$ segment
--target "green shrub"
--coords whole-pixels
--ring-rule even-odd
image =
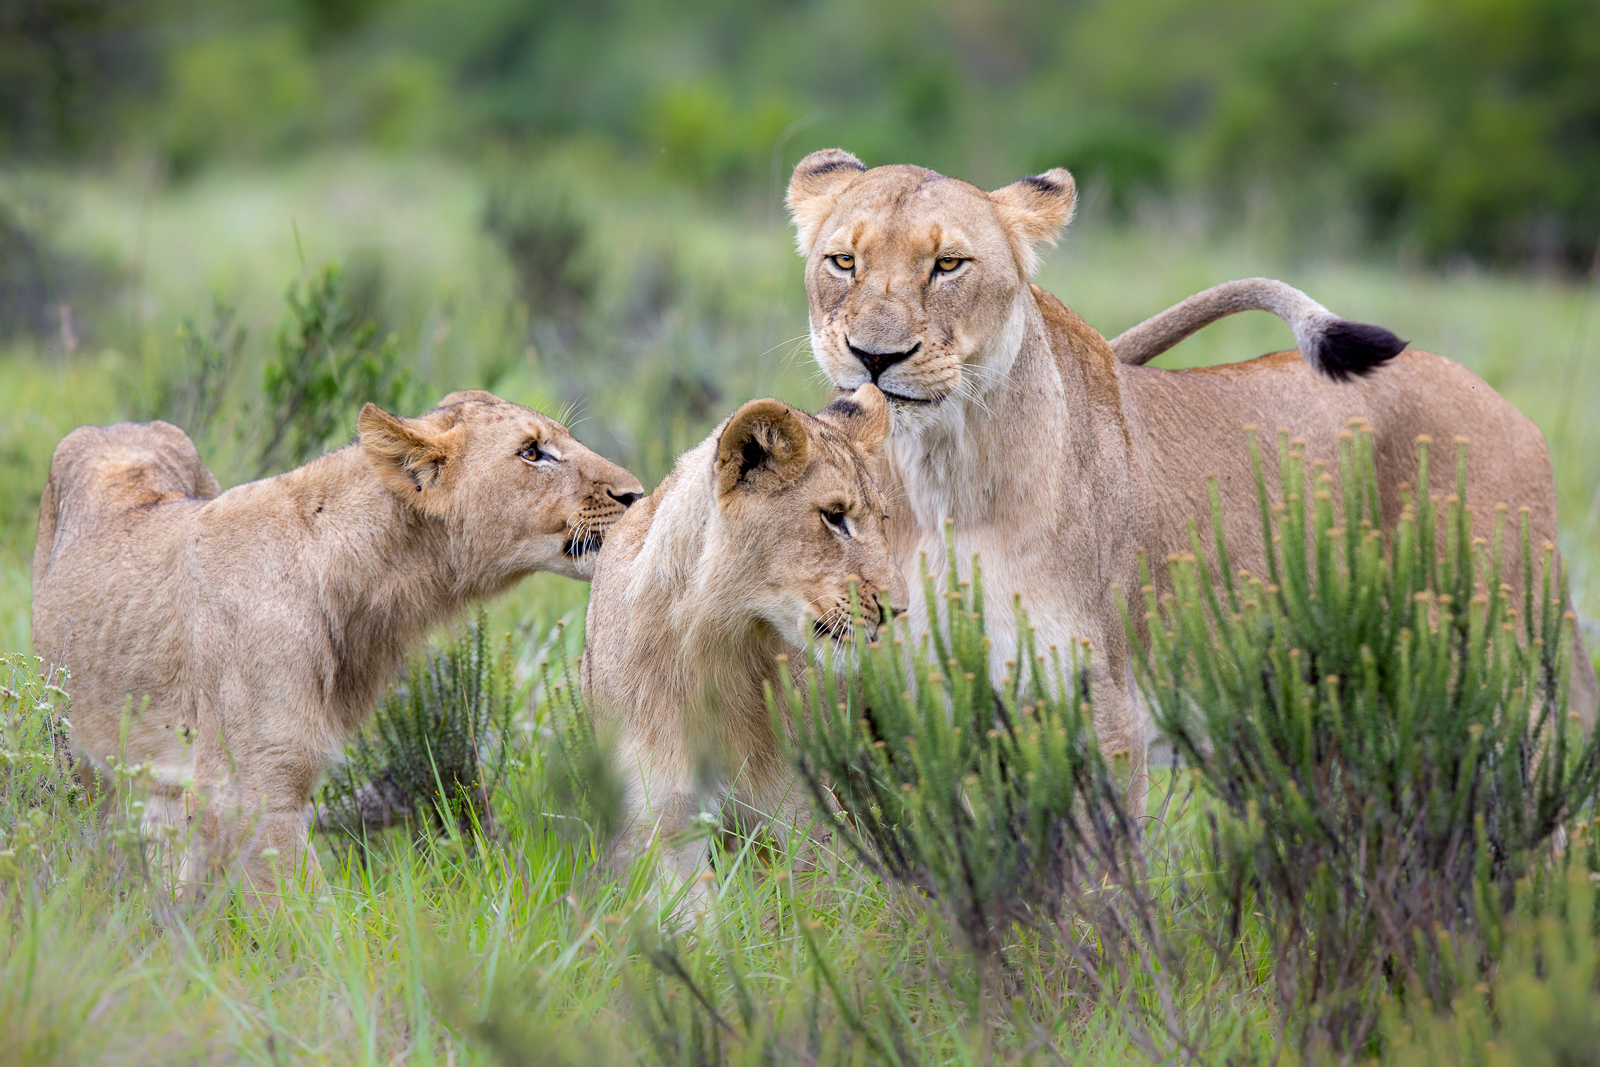
[[[516,176],[499,176],[487,198],[483,219],[484,229],[501,244],[516,273],[519,297],[536,317],[554,320],[563,330],[572,331],[594,303],[600,282],[594,256],[591,228],[571,190],[549,180],[535,187]]]
[[[1475,971],[1469,954],[1457,997],[1446,1012],[1433,1013],[1427,1004],[1408,1021],[1391,1009],[1386,1015],[1393,1032],[1385,1060],[1394,1067],[1455,1067],[1592,1067],[1600,1062],[1600,943],[1596,919],[1600,912],[1600,893],[1595,886],[1599,839],[1591,826],[1587,869],[1578,871],[1565,864],[1553,877],[1526,881],[1514,919],[1508,923],[1496,966],[1479,982],[1466,979]]]
[[[258,451],[259,474],[263,475],[278,467],[294,467],[316,457],[350,430],[356,412],[367,401],[394,412],[409,400],[410,378],[402,363],[397,337],[391,334],[378,341],[375,321],[357,322],[345,277],[338,263],[331,263],[307,283],[303,292],[297,282],[287,292],[290,318],[280,329],[275,341],[276,357],[264,368],[263,389],[268,409],[262,415],[270,428]]]
[[[203,333],[193,318],[185,317],[175,333],[181,356],[176,363],[161,362],[155,379],[134,402],[134,418],[140,422],[160,419],[177,425],[199,442],[205,442],[217,428],[228,395],[242,365],[247,329],[236,321],[236,309],[218,295],[213,298],[212,323]]]
[[[470,834],[494,828],[491,798],[507,763],[518,690],[512,671],[509,634],[497,654],[490,644],[485,614],[481,610],[462,635],[412,660],[405,675],[383,698],[371,723],[349,746],[344,763],[337,767],[319,796],[318,828],[361,840],[367,833],[407,824],[419,832]]]
[[[1044,939],[1089,989],[1127,1010],[1134,979],[1148,982],[1147,1016],[1124,1015],[1131,1037],[1152,1056],[1188,1041],[1169,995],[1178,960],[1169,949],[1155,883],[1148,878],[1140,830],[1124,803],[1127,767],[1108,764],[1096,744],[1090,702],[1088,647],[1040,650],[1020,605],[1016,606],[1020,661],[1007,661],[1001,685],[992,684],[980,567],[975,559],[972,579],[938,594],[924,562],[923,589],[935,626],[908,648],[906,634],[890,619],[875,642],[857,639],[847,670],[828,655],[807,675],[804,691],[791,683],[785,666],[783,698],[770,702],[781,737],[783,717],[794,721],[793,759],[825,817],[838,799],[837,832],[869,867],[943,910],[980,963],[993,992],[1005,998],[1042,993],[1006,980],[1004,952],[1025,939]],[[953,542],[947,537],[947,575],[957,575]]]
[[[1492,953],[1494,931],[1534,859],[1600,786],[1600,739],[1583,742],[1565,716],[1570,632],[1552,548],[1544,549],[1542,589],[1533,588],[1533,549],[1523,515],[1520,592],[1501,582],[1506,511],[1497,508],[1493,545],[1472,540],[1465,500],[1465,444],[1458,445],[1455,492],[1441,503],[1430,495],[1428,442],[1420,442],[1419,484],[1387,537],[1379,515],[1371,429],[1342,434],[1339,485],[1322,469],[1308,488],[1302,443],[1280,440],[1282,504],[1269,502],[1254,432],[1250,434],[1267,555],[1267,575],[1233,574],[1221,532],[1220,498],[1213,487],[1219,583],[1202,563],[1199,536],[1192,533],[1194,553],[1170,561],[1171,594],[1144,587],[1148,643],[1136,641],[1135,673],[1159,726],[1217,802],[1209,840],[1218,887],[1231,912],[1234,934],[1251,911],[1263,914],[1274,954],[1280,1011],[1303,1045],[1358,1050],[1374,1038],[1381,996],[1410,989],[1438,1004],[1451,1002],[1457,984],[1442,943],[1450,936],[1476,937]]]
[[[58,671],[46,676],[39,673],[43,661],[21,653],[0,654],[0,878],[15,866],[17,849],[26,849],[45,834],[45,823],[55,818],[59,804],[76,805],[81,798],[81,789],[75,776],[67,738],[65,674]]]
[[[561,672],[553,676],[548,659],[540,660],[540,693],[543,699],[539,712],[543,774],[523,806],[529,815],[551,822],[557,837],[568,842],[583,839],[597,850],[604,849],[623,822],[623,787],[612,760],[596,733],[573,678],[562,640],[563,623],[557,622],[552,651],[561,655]]]

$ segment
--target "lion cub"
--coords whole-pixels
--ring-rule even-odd
[[[879,599],[898,578],[884,533],[887,500],[872,476],[890,425],[887,401],[870,383],[811,416],[772,399],[746,403],[702,444],[681,456],[666,481],[618,523],[597,562],[587,620],[581,685],[599,732],[611,735],[625,786],[625,825],[613,852],[616,863],[628,864],[659,834],[669,876],[690,883],[707,861],[704,842],[683,840],[701,812],[794,828],[812,822],[806,797],[779,750],[765,702],[764,684],[778,682],[777,658],[803,651],[812,635],[842,642],[850,637],[849,584],[856,581],[864,625],[876,627],[884,609]]]
[[[582,446],[555,420],[482,391],[453,393],[421,418],[400,418],[368,403],[359,416],[359,441],[287,473],[222,492],[186,434],[166,422],[80,427],[58,444],[43,495],[33,571],[34,651],[72,672],[74,749],[99,771],[112,758],[149,765],[152,777],[145,818],[147,829],[186,824],[191,791],[200,801],[200,831],[176,873],[185,882],[201,876],[200,862],[239,853],[247,890],[270,898],[280,872],[314,888],[321,876],[302,816],[319,777],[365,717],[408,648],[470,601],[495,595],[535,570],[588,578],[604,535],[643,490],[632,475]],[[124,739],[119,731],[130,700],[133,714]]]

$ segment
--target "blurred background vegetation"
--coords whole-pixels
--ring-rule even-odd
[[[286,302],[337,266],[350,326],[416,409],[448,389],[480,386],[571,414],[580,435],[651,482],[735,403],[762,392],[809,404],[822,395],[805,350],[804,296],[780,201],[790,167],[808,150],[842,144],[870,163],[918,162],[991,188],[1054,164],[1072,168],[1084,193],[1079,219],[1040,279],[1109,336],[1194,290],[1248,272],[1281,275],[1345,314],[1375,321],[1467,363],[1536,419],[1552,442],[1579,593],[1596,591],[1600,431],[1581,415],[1600,384],[1592,287],[1600,241],[1600,9],[1592,0],[871,0],[695,0],[691,2],[494,0],[10,0],[0,6],[0,584],[9,634],[21,644],[35,503],[53,442],[79,422],[162,415],[186,425],[226,485],[295,459],[262,438],[262,424],[281,419],[285,340],[303,326]],[[1256,316],[1224,324],[1181,346],[1163,365],[1236,360],[1291,343],[1281,324]]]
[[[490,147],[579,139],[607,145],[622,166],[767,202],[788,163],[810,148],[845,143],[869,161],[910,160],[988,184],[1061,163],[1103,182],[1121,207],[1147,194],[1201,194],[1235,210],[1269,203],[1298,217],[1342,216],[1354,238],[1438,262],[1453,257],[1585,269],[1600,230],[1600,9],[1586,0],[1084,0],[1060,4],[1033,0],[794,0],[554,3],[530,0],[10,0],[0,18],[0,148],[10,156],[103,161],[134,151],[154,154],[165,181],[181,181],[221,162],[276,162],[331,144],[364,143],[392,153],[432,149],[477,159]]]

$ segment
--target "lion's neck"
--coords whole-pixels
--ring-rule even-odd
[[[968,372],[974,384],[949,397],[908,433],[895,432],[886,446],[906,516],[921,534],[939,538],[947,519],[964,529],[1017,522],[1038,511],[1042,482],[1037,469],[1061,451],[1061,435],[1071,420],[1062,384],[1053,363],[1042,317],[1030,295],[1022,294],[1004,328]]]
[[[764,683],[776,680],[776,658],[791,649],[768,622],[749,611],[744,571],[717,540],[706,519],[716,510],[714,494],[708,479],[677,479],[652,516],[652,527],[630,569],[634,577],[629,590],[630,612],[635,618],[670,619],[668,625],[640,633],[630,628],[631,653],[664,666],[663,676],[650,671],[648,698],[684,707],[705,703],[723,717],[757,715],[765,722]],[[692,471],[710,464],[695,461],[697,450],[679,464]]]
[[[996,669],[1015,649],[1008,601],[1018,593],[1043,644],[1066,645],[1071,638],[1093,638],[1099,648],[1106,639],[1092,614],[1081,608],[1113,580],[1102,553],[1107,515],[1127,523],[1129,515],[1121,488],[1131,475],[1112,355],[1102,339],[1047,293],[1029,291],[1022,339],[1005,374],[987,374],[989,387],[979,395],[956,394],[939,406],[938,417],[904,432],[898,423],[888,445],[893,506],[889,534],[898,565],[915,592],[923,555],[937,579],[945,568],[944,529],[949,521],[961,578],[968,578],[973,555],[981,557]],[[929,626],[919,595],[910,597],[911,625],[919,629]]]
[[[454,541],[443,520],[423,515],[380,484],[359,444],[335,451],[274,479],[295,515],[285,517],[304,530],[302,563],[314,582],[333,661],[332,688],[353,714],[368,706],[409,649],[433,627],[455,615],[468,602],[487,594],[482,578],[454,565]]]

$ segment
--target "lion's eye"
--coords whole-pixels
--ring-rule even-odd
[[[954,271],[966,261],[963,257],[952,255],[943,255],[938,258],[935,265],[938,272],[947,273]]]
[[[554,456],[543,449],[538,441],[528,441],[517,453],[520,458],[531,463],[553,460]]]
[[[821,512],[824,520],[828,525],[843,534],[849,534],[845,511],[841,509],[825,509]]]
[[[853,255],[841,253],[833,255],[829,257],[835,267],[842,271],[848,272],[853,270],[854,266],[854,259]]]

